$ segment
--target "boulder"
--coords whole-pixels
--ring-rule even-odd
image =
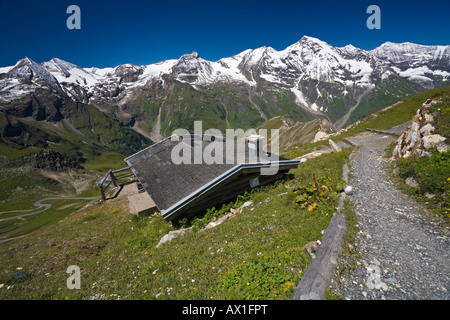
[[[437,147],[437,151],[441,153],[444,152],[448,152],[446,151],[450,150],[450,147],[446,144],[444,143],[440,143]]]
[[[171,231],[167,234],[163,236],[160,240],[160,241],[156,246],[156,248],[160,247],[163,243],[169,242],[176,238],[185,234],[189,229],[180,229],[182,230],[177,230]]]
[[[427,136],[433,134],[435,129],[434,126],[429,123],[426,123],[420,130],[420,132],[422,136]]]
[[[429,149],[436,147],[446,140],[446,138],[441,136],[437,134],[433,134],[431,135],[425,136],[422,138],[423,142],[423,147],[428,150]]]
[[[344,192],[349,195],[353,194],[353,190],[352,186],[347,186],[344,188]]]
[[[430,123],[434,121],[434,117],[430,114],[428,113],[424,115],[424,124]]]
[[[338,146],[337,145],[335,142],[330,139],[329,142],[329,144],[333,152],[336,153],[341,151],[341,148]]]
[[[319,141],[323,139],[327,136],[327,133],[323,131],[321,131],[319,130],[315,135],[313,142],[315,142]]]

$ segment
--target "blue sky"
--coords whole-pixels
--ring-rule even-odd
[[[351,0],[332,1],[274,0],[234,0],[228,1],[216,0],[164,1],[111,0],[107,1],[63,0],[46,1],[0,0],[0,67],[13,65],[25,55],[39,63],[57,57],[84,67],[113,67],[123,63],[148,64],[168,59],[179,58],[182,54],[197,51],[202,58],[213,61],[237,54],[247,49],[269,46],[281,50],[301,39],[305,35],[315,37],[335,46],[353,45],[369,51],[387,41],[450,45],[450,0],[407,1]],[[381,30],[369,30],[366,26],[366,21],[369,16],[366,12],[367,7],[374,4],[381,8]],[[69,30],[66,26],[66,20],[70,15],[66,13],[67,7],[73,4],[81,8],[81,30]]]

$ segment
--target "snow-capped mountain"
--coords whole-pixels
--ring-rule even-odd
[[[196,52],[186,54],[177,59],[163,61],[155,64],[140,66],[130,64],[120,65],[114,68],[83,68],[57,58],[39,64],[28,58],[21,59],[15,66],[0,68],[0,111],[13,103],[42,94],[49,94],[59,98],[93,105],[104,111],[113,112],[130,125],[148,123],[146,131],[164,121],[169,127],[174,125],[171,119],[177,111],[184,110],[187,118],[196,116],[201,118],[200,109],[198,113],[185,110],[190,107],[201,108],[201,101],[215,110],[228,127],[232,121],[232,114],[246,112],[245,121],[249,124],[256,123],[256,118],[262,119],[284,113],[292,113],[297,120],[320,115],[326,117],[339,128],[382,107],[382,103],[398,101],[406,95],[438,86],[448,85],[450,78],[450,46],[426,46],[409,43],[396,44],[388,42],[370,51],[359,49],[351,45],[335,47],[318,39],[305,36],[297,42],[280,51],[267,47],[246,50],[236,55],[213,62],[202,59]],[[222,86],[222,91],[216,91],[218,86]],[[188,87],[190,92],[185,94]]]
[[[419,84],[425,88],[429,89],[433,88],[436,84],[448,81],[450,73],[449,67],[450,53],[450,46],[427,46],[410,43],[402,43],[400,44],[388,42],[369,52],[386,63],[399,75]]]

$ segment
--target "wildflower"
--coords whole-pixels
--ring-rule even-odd
[[[251,283],[247,282],[247,286],[251,285],[249,284]]]
[[[243,260],[243,263],[245,263],[245,260]]]
[[[291,287],[293,285],[292,282],[289,281],[285,283],[287,285],[285,286]]]
[[[428,203],[430,202],[425,202],[426,205],[430,204]]]
[[[92,285],[91,288],[94,289],[95,287],[95,285]]]
[[[143,292],[144,294],[147,293],[147,290],[144,290]]]

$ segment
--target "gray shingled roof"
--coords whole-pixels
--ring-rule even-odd
[[[223,143],[223,164],[183,164],[175,164],[172,160],[172,151],[177,146],[193,151],[194,147],[201,148],[202,152],[212,143],[210,137],[194,135],[185,136],[182,140],[177,136],[167,138],[125,159],[125,161],[154,201],[164,217],[181,208],[185,202],[189,202],[190,197],[200,197],[202,192],[221,180],[245,167],[256,167],[269,166],[271,162],[294,164],[298,165],[298,161],[290,160],[274,155],[269,156],[264,152],[258,161],[251,161],[247,147],[242,142],[234,142],[234,155],[225,151],[226,144],[225,140],[215,140],[215,143]],[[192,163],[194,156],[192,154]]]

